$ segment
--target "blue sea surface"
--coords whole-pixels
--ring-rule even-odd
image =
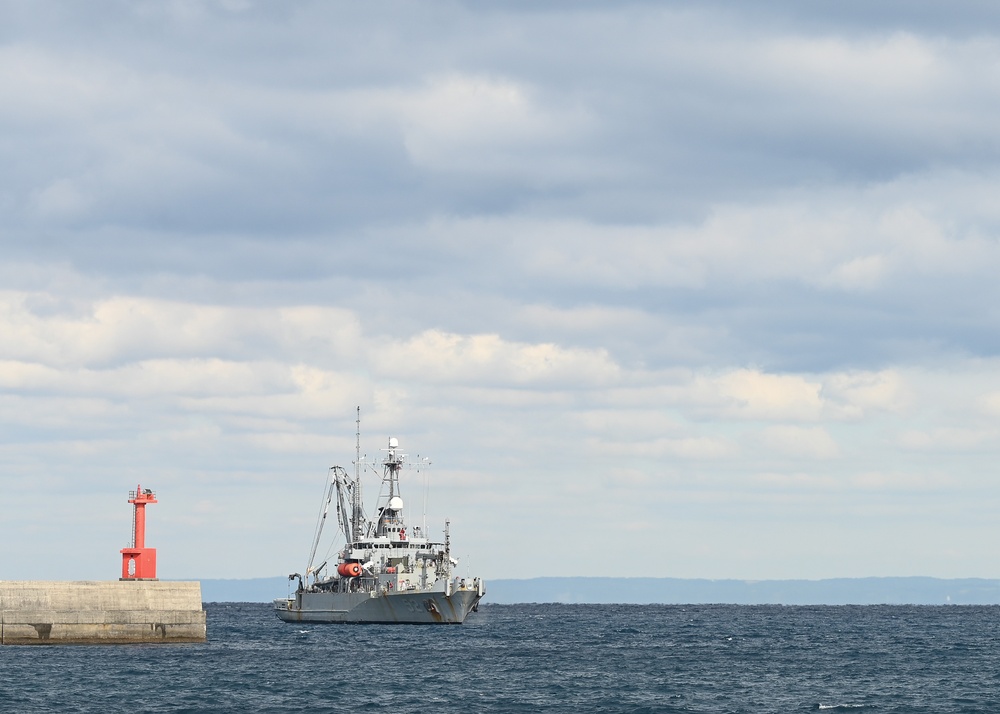
[[[628,605],[484,605],[461,626],[293,625],[277,621],[266,604],[207,604],[209,642],[202,645],[62,646],[0,646],[0,702],[4,711],[19,712],[450,712],[834,712],[925,713],[1000,712],[1000,608],[968,606],[847,606],[825,607]]]

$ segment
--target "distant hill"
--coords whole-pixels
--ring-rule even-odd
[[[276,598],[283,597],[293,591],[298,582],[292,582],[285,576],[275,577],[247,579],[211,579],[201,580],[202,590],[202,598],[204,602],[269,602]]]
[[[941,579],[925,577],[885,577],[812,580],[764,580],[760,581],[654,578],[578,578],[568,577],[518,580],[499,580],[487,583],[489,601],[497,603],[536,602],[586,603],[741,604],[830,605],[857,604],[1000,604],[1000,580],[972,579]]]
[[[984,579],[942,579],[926,577],[884,577],[813,580],[712,580],[704,579],[553,577],[528,579],[504,579],[487,581],[487,603],[502,604],[526,603],[731,604],[839,605],[846,604],[911,604],[932,605],[955,604],[1000,605],[1000,580]],[[205,602],[267,602],[290,593],[295,586],[285,577],[236,580],[202,580],[202,595]]]

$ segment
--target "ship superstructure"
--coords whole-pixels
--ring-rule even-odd
[[[423,526],[409,526],[404,516],[404,503],[400,490],[399,477],[408,457],[401,452],[397,438],[390,438],[382,461],[381,488],[374,512],[369,516],[363,510],[360,447],[353,477],[343,467],[333,466],[305,576],[293,573],[289,578],[299,582],[293,596],[273,601],[277,616],[287,622],[321,622],[461,624],[486,593],[482,578],[458,577],[452,574],[456,563],[451,554],[450,524],[446,520],[443,542],[430,541]],[[333,559],[314,565],[329,507],[335,496],[339,528],[346,542]]]

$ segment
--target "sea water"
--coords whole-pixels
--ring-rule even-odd
[[[208,604],[208,643],[199,645],[59,646],[0,647],[0,708],[12,712],[410,712],[867,712],[917,714],[927,712],[1000,712],[1000,607],[848,606],[833,607],[601,605],[484,605],[461,626],[304,625],[280,623],[265,604]]]

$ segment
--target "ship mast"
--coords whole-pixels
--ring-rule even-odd
[[[364,514],[361,490],[361,478],[360,473],[361,465],[360,442],[360,406],[358,406],[356,413],[356,447],[355,474],[354,485],[352,490],[351,517],[351,533],[348,540],[352,542],[358,539],[362,536],[362,532],[364,521]]]
[[[384,461],[384,473],[383,480],[388,480],[389,488],[389,497],[390,499],[397,495],[396,491],[398,487],[398,479],[403,460],[404,455],[395,453],[398,446],[398,440],[394,437],[389,438],[389,447],[387,450],[387,455]]]
[[[383,489],[388,483],[388,494],[379,498],[385,498],[384,505],[378,509],[376,536],[388,536],[394,539],[405,539],[405,526],[402,515],[403,503],[399,493],[399,474],[406,456],[398,451],[398,440],[394,437],[389,437],[387,453],[383,461]]]

